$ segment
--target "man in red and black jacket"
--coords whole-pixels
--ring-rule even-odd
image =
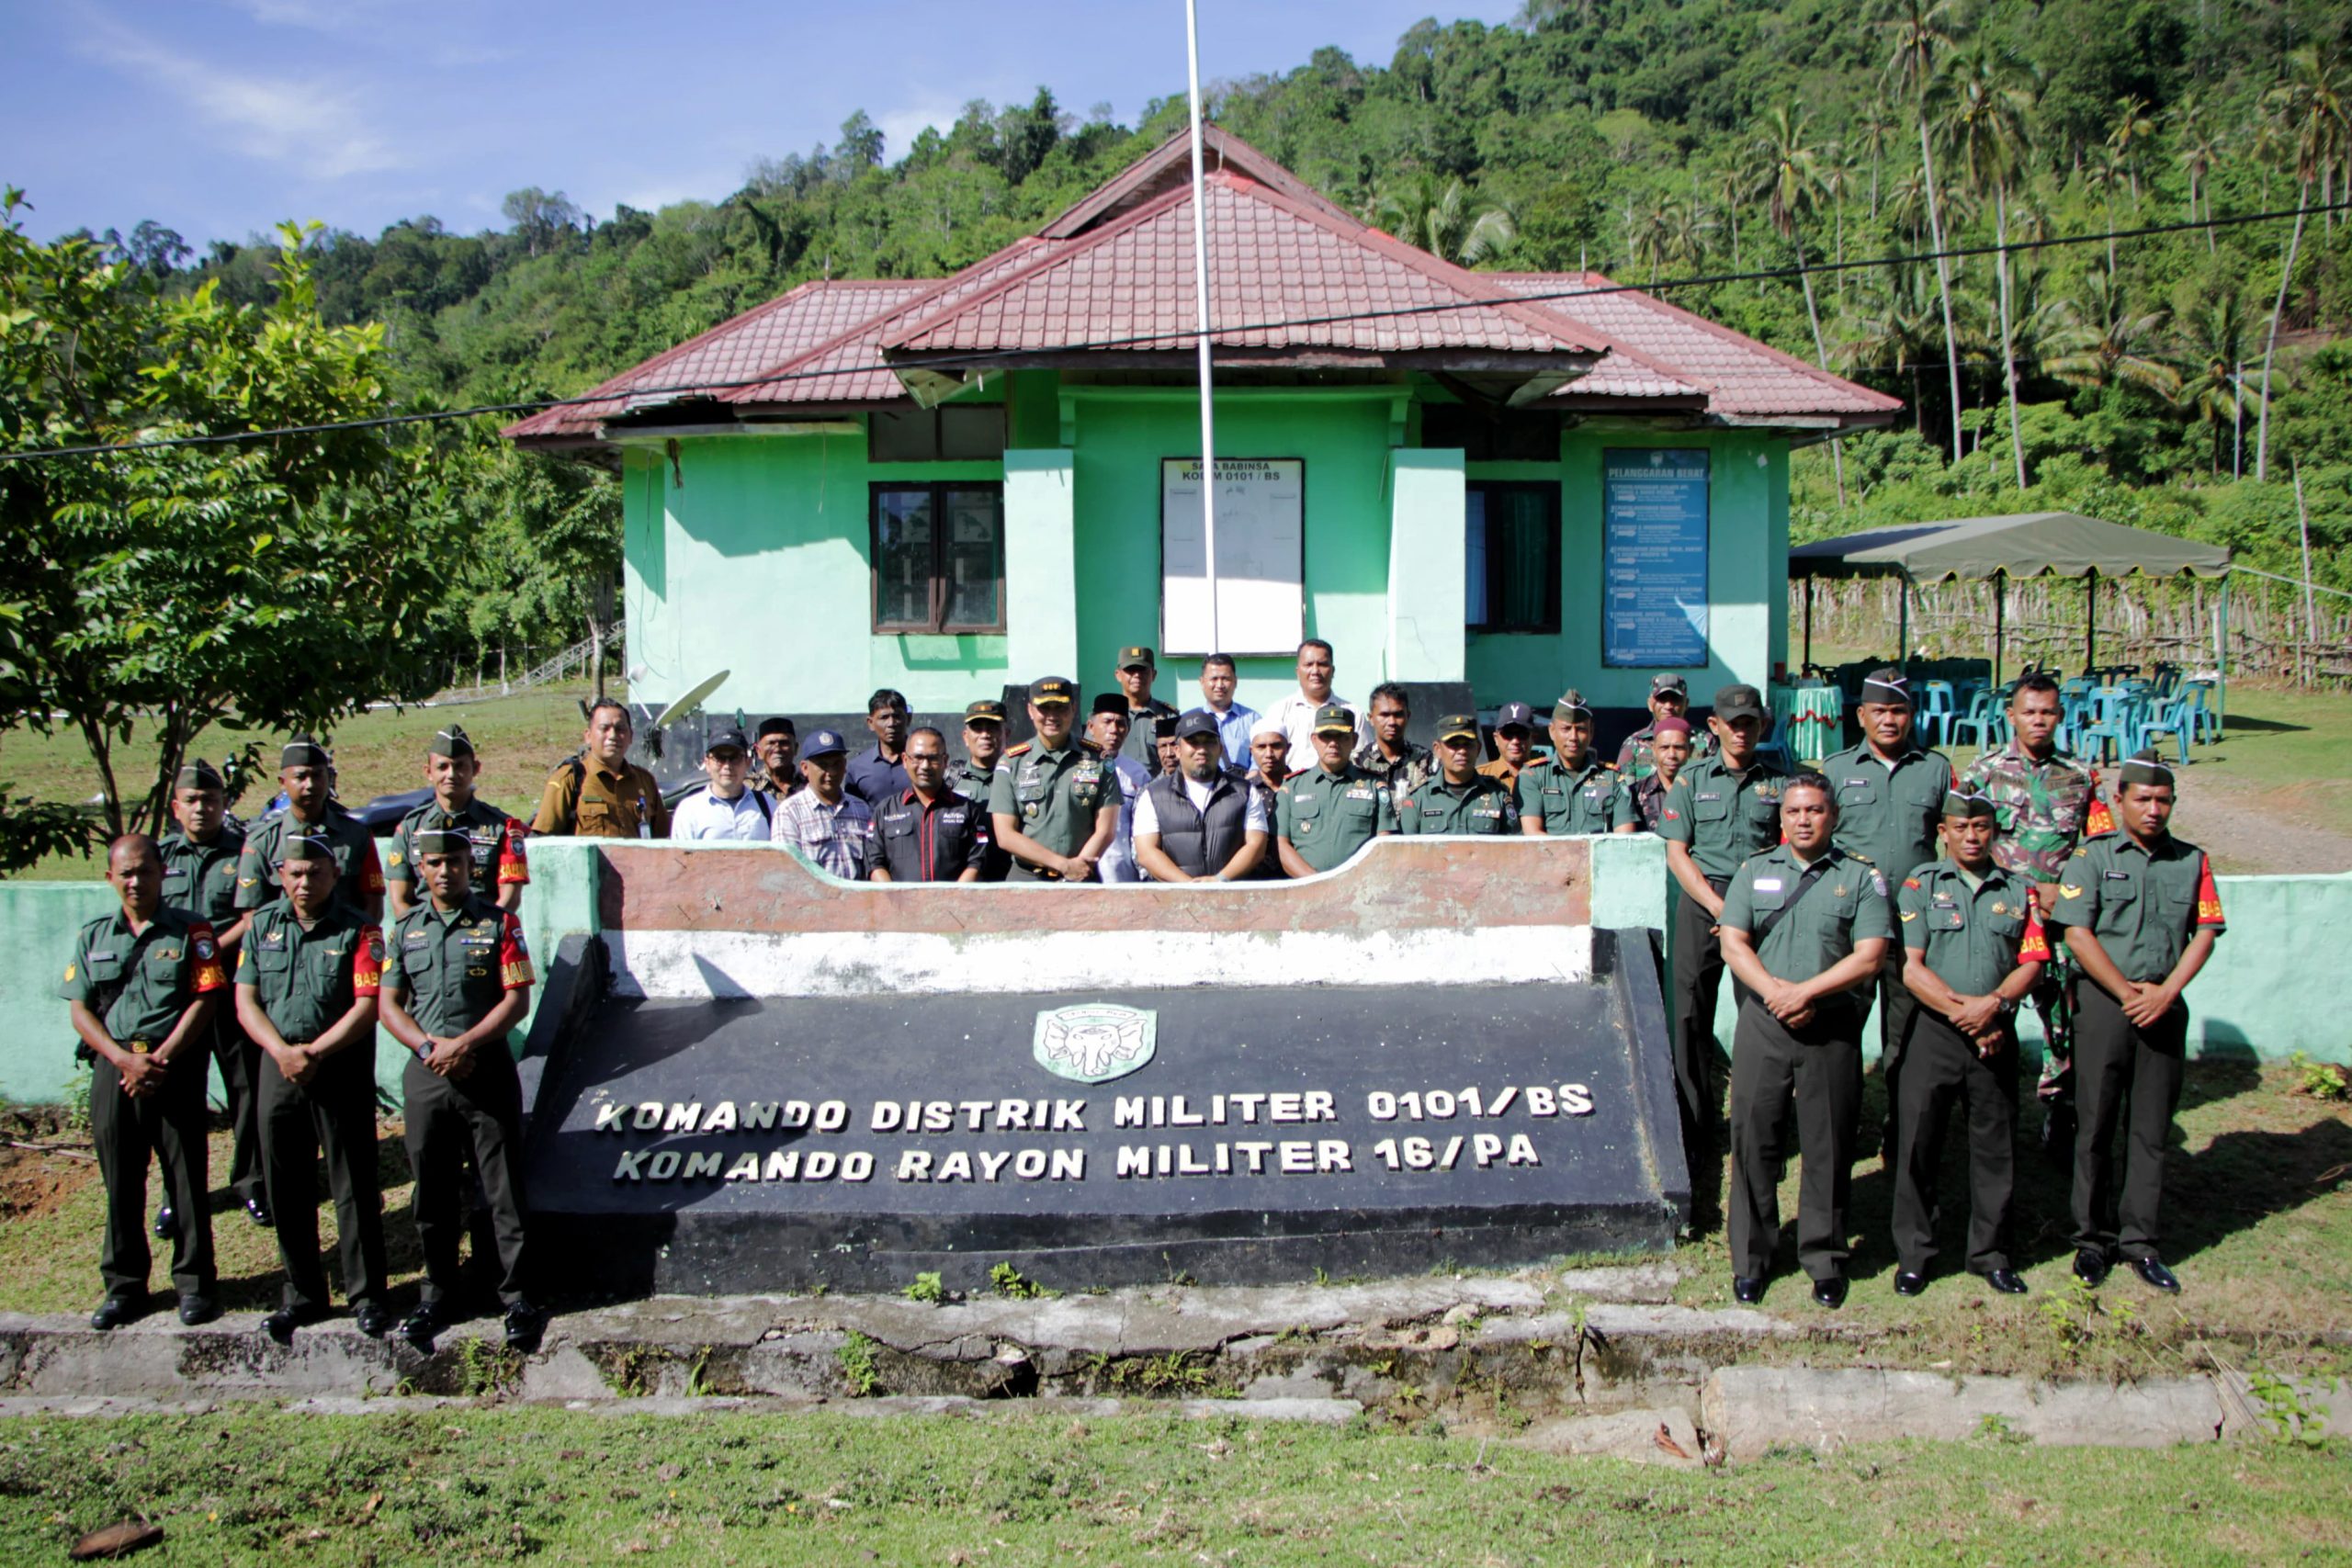
[[[990,822],[985,807],[949,788],[946,778],[947,754],[944,736],[936,728],[920,728],[909,734],[902,759],[912,787],[876,807],[874,823],[881,859],[870,874],[875,882],[979,882],[990,842]]]

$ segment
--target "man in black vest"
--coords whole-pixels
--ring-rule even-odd
[[[1136,863],[1151,880],[1169,883],[1240,880],[1249,877],[1266,852],[1271,829],[1265,794],[1224,768],[1217,716],[1204,708],[1183,714],[1176,722],[1177,767],[1159,774],[1136,798],[1133,829]]]

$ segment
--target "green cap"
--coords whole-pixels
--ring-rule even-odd
[[[301,766],[324,767],[332,764],[332,758],[325,747],[307,734],[295,734],[282,747],[279,765],[281,769]]]
[[[999,699],[980,699],[968,704],[965,715],[965,724],[968,727],[978,724],[993,724],[1001,726],[1007,722],[1006,705]]]
[[[2176,783],[2174,773],[2159,760],[2153,750],[2143,750],[2122,762],[2118,774],[2119,787],[2135,784],[2174,786]]]
[[[278,847],[277,863],[281,864],[295,862],[334,862],[333,847],[324,837],[314,834],[289,833],[281,839]]]
[[[1439,720],[1434,738],[1441,741],[1466,739],[1475,743],[1479,739],[1480,730],[1478,721],[1475,714],[1455,714],[1443,716]]]
[[[413,840],[415,854],[420,857],[432,854],[462,854],[470,857],[472,841],[464,832],[449,828],[427,828],[415,832]]]
[[[469,759],[476,756],[475,749],[461,726],[454,722],[436,732],[428,744],[426,755],[462,759]]]
[[[1572,688],[1563,694],[1556,701],[1553,712],[1554,721],[1566,722],[1580,718],[1589,722],[1595,716],[1579,690]]]
[[[1139,667],[1156,667],[1154,650],[1148,646],[1136,645],[1124,648],[1120,650],[1117,667],[1122,670]]]
[[[1997,810],[1994,802],[1983,793],[1955,789],[1945,794],[1941,814],[1948,818],[1997,818]]]
[[[183,765],[175,775],[175,789],[224,790],[225,786],[221,774],[208,761],[199,759]]]
[[[1031,682],[1028,692],[1030,704],[1040,706],[1053,705],[1074,705],[1077,699],[1078,689],[1074,682],[1061,677],[1046,677]]]
[[[1326,704],[1317,708],[1314,717],[1312,733],[1318,735],[1336,731],[1353,735],[1356,728],[1355,716],[1351,709],[1340,704]]]

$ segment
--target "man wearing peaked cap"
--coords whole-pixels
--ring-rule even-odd
[[[874,811],[862,798],[846,791],[845,777],[848,761],[845,739],[838,731],[820,729],[810,732],[800,750],[799,764],[807,787],[776,809],[772,826],[771,840],[797,850],[821,869],[850,881],[865,881],[877,860]]]
[[[2206,963],[2226,924],[2209,860],[2200,849],[2171,836],[2168,826],[2176,797],[2174,775],[2152,752],[2143,751],[2121,765],[2113,794],[2118,829],[2089,839],[2065,863],[2048,918],[2075,958],[2075,1055],[2080,1120],[2075,1141],[2072,1199],[2077,1277],[2096,1287],[2118,1255],[2152,1288],[2171,1294],[2181,1287],[2161,1258],[2160,1201],[2165,1151],[2182,1086],[2188,1018],[2182,992]],[[2112,1158],[2118,1133],[2123,1135],[2120,1188]]]
[[[749,786],[752,758],[749,741],[739,728],[728,728],[709,736],[702,765],[707,777],[706,786],[679,801],[673,813],[672,837],[677,840],[767,841],[772,834],[774,807],[764,795]]]
[[[1035,742],[1015,750],[997,770],[990,785],[991,836],[1012,858],[1008,881],[1086,883],[1098,880],[1097,868],[1117,831],[1124,810],[1124,797],[1110,764],[1074,733],[1079,688],[1067,678],[1053,676],[1032,681],[1028,689],[1028,713],[1036,736]]]
[[[330,810],[330,758],[326,749],[308,735],[297,734],[282,747],[278,776],[288,803],[286,811],[260,821],[249,832],[239,861],[235,906],[240,911],[251,911],[278,897],[276,866],[285,856],[284,842],[296,835],[321,838],[328,846],[337,864],[336,897],[371,923],[381,919],[387,879],[372,835],[348,814]]]
[[[1399,831],[1408,835],[1516,835],[1521,828],[1511,784],[1476,767],[1480,739],[1479,725],[1475,714],[1442,716],[1434,739],[1439,773],[1407,794],[1396,806]]]
[[[1339,867],[1375,837],[1397,831],[1394,799],[1386,787],[1351,761],[1360,731],[1354,714],[1343,705],[1328,702],[1316,710],[1309,728],[1317,764],[1288,777],[1276,793],[1276,848],[1283,869],[1290,877],[1305,877]]]
[[[1176,718],[1179,710],[1152,694],[1157,672],[1155,651],[1148,646],[1136,645],[1120,649],[1114,675],[1129,715],[1129,736],[1123,753],[1144,767],[1148,778],[1159,774],[1160,765],[1157,741],[1159,723]]]
[[[453,721],[437,731],[427,745],[423,772],[434,798],[406,813],[393,830],[386,858],[386,877],[395,917],[417,907],[422,900],[414,835],[429,829],[458,831],[467,839],[472,862],[471,885],[509,912],[519,908],[529,876],[525,824],[477,796],[476,787],[481,769],[476,750],[462,727]]]
[[[1000,699],[985,698],[967,704],[962,732],[966,759],[946,775],[950,787],[979,807],[986,815],[994,777],[1005,755],[1006,706]],[[979,880],[986,883],[1004,882],[1011,867],[1011,857],[994,840],[989,831]],[[992,822],[983,822],[980,826],[992,829]]]
[[[1656,768],[1653,748],[1657,720],[1671,716],[1687,718],[1688,687],[1685,678],[1677,672],[1661,672],[1652,678],[1647,705],[1652,722],[1627,739],[1622,745],[1615,762],[1620,776],[1632,784],[1649,775]],[[1713,753],[1715,748],[1714,737],[1707,727],[1694,723],[1690,727],[1693,746],[1690,761]]]
[[[1632,796],[1613,769],[1605,766],[1591,748],[1595,716],[1580,692],[1571,688],[1555,703],[1549,727],[1555,752],[1521,772],[1515,784],[1515,805],[1523,832],[1537,835],[1577,835],[1633,832],[1637,825]]]

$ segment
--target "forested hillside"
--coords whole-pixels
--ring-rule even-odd
[[[2352,315],[2352,220],[2334,207],[2352,197],[2352,5],[2340,0],[1533,0],[1518,26],[1420,23],[1380,62],[1326,49],[1285,73],[1218,84],[1215,119],[1401,236],[1482,267],[1604,270],[1635,283],[1765,273],[1673,289],[1677,301],[1910,400],[1905,427],[1805,455],[1798,464],[1797,531],[1811,536],[1910,517],[2061,506],[2227,541],[2257,564],[2298,570],[2292,470],[2302,474],[2321,579],[2352,588],[2352,351],[2334,341]],[[808,277],[937,276],[979,257],[1076,198],[1182,123],[1182,99],[1158,103],[1133,127],[1069,112],[1043,90],[1026,105],[971,104],[952,129],[891,148],[861,113],[832,145],[761,162],[738,190],[649,212],[588,213],[540,188],[514,194],[504,231],[455,234],[423,214],[371,238],[329,228],[314,242],[318,296],[329,321],[381,321],[400,395],[443,407],[575,390]],[[548,638],[587,606],[531,559],[550,514],[576,565],[583,529],[617,528],[605,492],[485,446],[484,527],[506,555],[468,566],[475,634]],[[231,301],[268,297],[274,249],[217,243],[200,259],[148,224],[117,243],[168,292],[215,280]],[[2153,227],[2157,236],[2037,248],[2037,241]],[[1923,263],[1941,245],[2006,252]]]

